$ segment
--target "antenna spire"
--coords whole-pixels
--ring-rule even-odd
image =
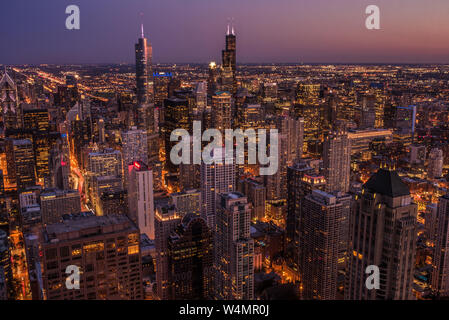
[[[141,36],[142,40],[144,38],[144,34],[143,21],[143,12],[140,13],[141,23]]]
[[[227,27],[227,33],[225,34],[230,35],[230,18],[226,19],[228,20]]]
[[[143,22],[141,25],[141,38],[144,38],[144,33]]]
[[[235,35],[234,22],[234,18],[232,18],[231,22],[232,20],[232,32],[231,30],[232,35],[236,36]]]

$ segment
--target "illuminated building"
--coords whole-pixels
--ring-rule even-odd
[[[199,216],[201,213],[201,190],[192,189],[191,190],[187,190],[177,193],[172,193],[170,196],[173,204],[176,208],[176,212],[183,217],[189,214],[194,214]]]
[[[311,194],[305,196],[302,204],[303,216],[301,227],[302,240],[299,261],[299,268],[302,274],[303,298],[307,300],[315,299],[322,300],[335,300],[337,292],[339,264],[339,259],[345,259],[344,252],[342,257],[341,247],[341,243],[347,244],[346,239],[342,239],[347,232],[347,220],[349,213],[350,196],[343,197],[334,195],[318,190],[313,190]]]
[[[19,102],[17,87],[15,83],[5,69],[4,73],[0,80],[0,105],[2,112],[3,130],[14,129],[18,129],[23,127],[22,122],[22,111],[21,106]]]
[[[326,180],[326,191],[329,192],[337,192],[336,191],[345,193],[349,191],[350,172],[351,154],[351,145],[347,134],[341,133],[337,133],[326,137],[323,147],[323,159],[324,173]]]
[[[60,142],[61,134],[57,132],[35,132],[33,135],[33,149],[35,154],[36,166],[36,172],[37,178],[41,181],[49,177],[50,173],[49,167],[50,161],[49,161],[51,150],[57,147]]]
[[[91,202],[94,209],[97,215],[101,215],[101,198],[103,194],[110,193],[119,192],[123,190],[123,182],[121,176],[97,176],[92,178],[92,193]]]
[[[448,257],[449,251],[448,252],[449,218],[449,195],[445,195],[439,198],[435,219],[436,223],[432,231],[435,231],[434,239],[435,239],[435,251],[433,262],[434,267],[432,277],[432,288],[438,296],[443,297],[449,296],[449,261]]]
[[[8,177],[9,183],[16,184],[18,191],[26,188],[27,187],[36,185],[36,176],[35,172],[36,168],[32,142],[29,140],[11,140],[13,139],[7,141],[6,148]]]
[[[129,216],[136,224],[141,232],[147,235],[150,240],[155,239],[154,205],[153,188],[153,171],[145,163],[136,161],[132,164],[128,165],[128,178],[129,176],[128,193]]]
[[[122,149],[124,165],[126,166],[136,161],[147,162],[148,158],[148,152],[147,133],[143,130],[138,130],[135,126],[129,130],[121,133],[122,139]]]
[[[150,42],[145,38],[143,28],[143,24],[141,27],[141,35],[138,41],[135,45],[136,71],[136,86],[137,104],[140,105],[146,104],[150,102],[151,87],[152,77],[152,48]]]
[[[213,162],[217,162],[220,158],[222,159],[221,163],[217,163],[207,164],[202,161],[201,168],[201,187],[202,209],[201,215],[207,222],[209,227],[213,230],[215,223],[215,218],[217,207],[217,201],[219,198],[218,193],[231,192],[235,190],[235,164],[226,164],[226,153],[224,149],[215,149],[212,153],[212,157],[217,159]]]
[[[11,262],[10,250],[9,245],[8,236],[6,232],[0,229],[0,300],[5,300],[14,296],[13,277]]]
[[[429,179],[434,179],[442,177],[443,169],[443,152],[442,150],[437,148],[433,148],[430,152],[429,154],[427,170],[427,175]]]
[[[248,178],[243,181],[243,187],[242,193],[246,195],[249,201],[252,205],[253,212],[251,218],[259,220],[265,218],[265,204],[267,196],[267,190],[265,186],[252,178]]]
[[[371,146],[373,142],[378,142],[383,144],[387,146],[388,145],[393,142],[393,134],[392,130],[388,129],[373,129],[369,130],[359,130],[349,131],[347,134],[351,142],[351,153],[352,155],[369,151]]]
[[[208,88],[206,80],[201,82],[198,82],[195,87],[195,101],[196,101],[194,110],[192,111],[196,114],[200,114],[206,110],[207,108],[207,96]]]
[[[209,96],[210,96],[214,95],[218,88],[218,70],[217,66],[215,62],[210,62],[209,67],[209,71],[207,85],[207,91]]]
[[[174,205],[164,205],[156,207],[155,218],[155,236],[156,258],[156,272],[157,294],[161,300],[165,300],[169,298],[171,293],[171,276],[169,250],[169,238],[171,234],[181,222],[181,217],[177,214]]]
[[[265,206],[265,218],[270,221],[271,221],[278,226],[282,228],[286,227],[287,205],[287,204],[286,200],[282,199],[280,200],[267,200]]]
[[[214,269],[213,262],[214,258],[213,253],[213,236],[205,221],[201,218],[193,214],[187,214],[168,239],[168,247],[170,266],[168,267],[171,287],[169,299],[178,300],[194,300],[209,299],[213,297],[214,291],[213,292],[214,285],[213,281]]]
[[[352,300],[404,300],[411,299],[415,265],[415,259],[417,224],[416,220],[417,214],[417,205],[412,202],[409,190],[396,172],[382,167],[364,184],[362,192],[355,196],[355,202],[351,211],[349,240],[347,282],[345,288],[345,299]],[[379,266],[380,276],[380,288],[369,290],[365,283],[367,275],[366,268],[371,265]]]
[[[143,299],[141,261],[141,255],[139,242],[140,236],[139,231],[127,216],[121,215],[96,216],[81,214],[66,217],[63,222],[48,225],[41,230],[41,241],[43,285],[44,299],[53,300],[137,300]],[[68,289],[66,285],[66,268],[72,264],[80,268],[80,289]]]
[[[236,37],[234,27],[230,28],[230,26],[228,25],[226,37],[226,45],[225,50],[222,50],[222,57],[221,76],[220,80],[221,80],[220,86],[222,91],[227,91],[234,95],[237,91],[236,68]]]
[[[173,77],[172,73],[166,72],[156,72],[153,74],[154,82],[154,105],[156,108],[160,108],[164,106],[164,100],[169,98],[169,84]]]
[[[48,132],[50,129],[49,118],[49,114],[47,109],[31,109],[27,110],[23,111],[24,124],[24,128],[30,129],[42,132]]]
[[[123,190],[118,191],[111,191],[103,192],[100,197],[97,215],[102,215],[121,214],[128,215],[128,206],[127,191]]]
[[[225,129],[232,129],[232,97],[229,92],[218,91],[220,92],[216,92],[214,96],[212,96],[212,107],[211,112],[213,129],[214,128],[223,133],[224,135]]]
[[[370,128],[374,128],[376,119],[376,112],[375,105],[376,101],[375,96],[371,95],[363,95],[361,99],[361,115],[360,128],[365,129]]]
[[[167,161],[166,162],[167,169],[172,173],[173,173],[180,169],[170,161],[170,153],[173,146],[176,145],[177,141],[170,141],[170,137],[172,133],[175,129],[184,129],[190,132],[191,121],[190,120],[190,114],[189,103],[187,99],[183,99],[172,97],[173,98],[166,99],[164,103],[165,109],[165,119],[164,132],[165,152]]]
[[[77,190],[44,190],[40,195],[40,200],[42,220],[42,224],[49,224],[59,222],[61,221],[63,215],[68,214],[72,214],[81,212],[81,204],[80,195]]]
[[[254,241],[250,235],[251,207],[246,198],[240,193],[236,192],[220,193],[218,198],[219,207],[217,211],[215,228],[216,232],[215,239],[215,266],[216,270],[215,277],[215,288],[216,298],[220,300],[249,300],[254,299]]]

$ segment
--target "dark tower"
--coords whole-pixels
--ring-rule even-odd
[[[226,48],[222,52],[222,82],[223,90],[230,91],[233,95],[237,92],[236,69],[236,37],[234,27],[231,29],[229,23],[228,25],[226,37]]]
[[[136,89],[137,101],[138,105],[145,104],[150,102],[150,92],[151,86],[150,86],[152,75],[152,49],[151,45],[144,35],[143,28],[143,24],[141,27],[141,36],[138,40],[138,43],[135,44],[136,62]]]

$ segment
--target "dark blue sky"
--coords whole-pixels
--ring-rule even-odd
[[[159,62],[206,62],[220,59],[220,51],[224,45],[224,35],[228,17],[234,17],[238,40],[238,62],[245,62],[429,62],[449,63],[449,0],[227,0],[8,0],[0,0],[0,64],[83,63],[134,62],[134,44],[139,33],[142,11],[146,35],[153,45],[154,61]],[[81,29],[77,31],[65,30],[65,7],[71,4],[79,5],[81,13]],[[381,30],[370,31],[365,28],[365,7],[371,4],[377,4],[381,10]]]

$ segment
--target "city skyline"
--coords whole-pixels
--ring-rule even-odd
[[[97,1],[93,3],[83,0],[71,3],[67,1],[56,4],[48,0],[31,3],[20,0],[10,4],[2,12],[11,12],[0,20],[0,30],[12,30],[0,35],[8,45],[0,54],[0,61],[8,65],[53,63],[60,64],[111,63],[129,63],[133,61],[132,42],[140,32],[141,23],[145,24],[145,35],[154,47],[154,63],[206,63],[210,61],[220,61],[219,52],[222,46],[221,37],[225,32],[228,20],[233,17],[237,38],[238,55],[237,60],[241,63],[420,63],[449,63],[449,45],[444,40],[449,24],[444,17],[449,11],[449,3],[437,0],[430,7],[418,1],[397,1],[393,3],[383,0],[372,2],[345,0],[335,3],[325,0],[315,2],[282,0],[273,5],[268,1],[239,3],[235,1],[205,3],[201,0],[183,2],[176,0],[147,3],[135,0],[128,2],[126,7],[118,1]],[[80,7],[81,25],[80,30],[66,30],[64,23],[66,18],[65,9],[70,3]],[[366,30],[365,25],[365,9],[370,3],[380,7],[380,30]]]

